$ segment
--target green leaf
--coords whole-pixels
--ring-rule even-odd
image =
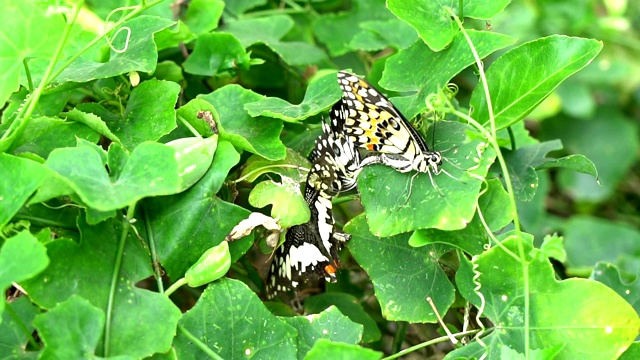
[[[154,40],[154,34],[172,25],[173,21],[153,16],[142,15],[134,18],[122,24],[119,29],[112,33],[110,53],[110,59],[106,62],[99,62],[82,57],[78,58],[57,77],[55,81],[64,81],[83,82],[111,77],[135,71],[143,73],[150,73],[154,71],[157,63],[158,54]],[[104,43],[98,42],[93,48],[99,49]]]
[[[0,249],[0,289],[4,293],[9,286],[14,282],[18,283],[31,278],[44,270],[48,266],[49,262],[45,247],[41,244],[28,231],[24,231],[6,240]],[[3,312],[5,303],[4,300],[0,303],[0,315]]]
[[[298,333],[297,341],[298,359],[303,359],[307,353],[319,339],[326,339],[338,343],[357,344],[360,342],[362,334],[362,325],[353,322],[347,317],[342,314],[339,309],[333,306],[318,314],[312,314],[305,316],[298,316],[287,318],[282,318],[285,322],[297,329]]]
[[[76,107],[81,111],[94,114],[102,118],[113,133],[121,140],[122,144],[127,150],[131,150],[138,145],[145,141],[155,141],[176,128],[176,112],[174,108],[180,92],[180,86],[172,82],[152,79],[143,82],[132,91],[123,116],[117,115],[112,113],[96,103],[89,103],[85,105],[80,105]]]
[[[272,205],[271,214],[272,218],[277,219],[283,228],[301,224],[308,222],[310,218],[310,213],[309,206],[301,193],[299,183],[287,177],[283,177],[281,184],[270,180],[264,181],[256,185],[250,193],[248,201],[254,207],[261,208],[271,204]]]
[[[30,1],[16,2],[5,0],[0,4],[4,10],[0,16],[2,27],[0,39],[0,68],[4,70],[0,76],[0,104],[5,104],[11,94],[19,89],[20,82],[27,82],[21,78],[21,73],[24,69],[23,61],[32,58],[37,58],[51,59],[59,43],[59,37],[66,25],[63,14],[45,14],[46,5]]]
[[[626,300],[635,310],[638,314],[640,311],[640,279],[636,278],[633,282],[626,283],[622,280],[618,269],[616,266],[609,263],[601,262],[597,262],[590,276],[590,279],[601,282],[616,292],[620,296]]]
[[[538,175],[535,169],[549,160],[545,156],[550,152],[562,149],[562,143],[558,140],[554,140],[545,142],[521,147],[514,151],[507,150],[503,150],[503,154],[509,173],[516,198],[521,201],[530,201],[535,194],[538,187]],[[498,164],[493,164],[496,169]]]
[[[472,281],[474,274],[469,266],[461,267],[455,277],[462,295],[476,306],[484,306],[484,314],[495,326],[496,331],[483,338],[488,350],[484,349],[476,342],[447,354],[448,359],[476,356],[486,353],[488,359],[499,358],[505,347],[524,354],[523,341],[526,330],[530,337],[530,344],[535,347],[543,343],[546,349],[563,345],[556,358],[571,359],[575,358],[588,359],[614,358],[630,345],[637,335],[640,324],[640,320],[631,306],[613,291],[602,284],[591,280],[581,279],[555,280],[553,269],[546,256],[526,241],[511,234],[505,234],[503,244],[509,251],[518,255],[520,246],[525,259],[517,259],[498,246],[479,256],[476,262],[479,275],[477,280],[481,285],[479,292],[483,294],[485,300],[482,304],[477,294],[472,290],[475,286]],[[529,296],[530,305],[529,314],[525,313],[525,296]],[[528,288],[525,282],[523,271],[528,271]],[[525,317],[529,317],[529,327],[525,328]]]
[[[325,359],[340,360],[354,359],[365,360],[377,360],[382,358],[383,353],[355,345],[334,342],[327,339],[319,339],[303,359],[308,360],[321,360]]]
[[[225,2],[221,0],[192,0],[189,4],[186,13],[182,19],[189,28],[192,31],[197,34],[201,34],[209,32],[217,28],[223,11],[225,6]]]
[[[431,297],[435,303],[440,314],[444,314],[454,301],[454,288],[438,264],[438,258],[448,247],[440,245],[433,245],[421,248],[414,248],[408,245],[409,234],[402,234],[387,238],[380,238],[372,235],[362,214],[351,220],[345,227],[345,231],[353,235],[352,239],[347,243],[351,253],[358,263],[369,275],[373,283],[376,296],[380,304],[384,318],[391,321],[428,322],[437,322],[437,317],[427,302],[425,297]]]
[[[632,360],[636,359],[640,357],[640,342],[633,342],[629,347],[618,359],[619,360]]]
[[[304,306],[306,313],[315,314],[320,313],[325,310],[335,308],[339,309],[340,313],[345,315],[354,323],[364,326],[358,329],[358,341],[352,343],[362,342],[369,343],[380,340],[382,335],[375,320],[367,313],[357,298],[350,294],[338,292],[326,292],[321,294],[316,295],[305,298]]]
[[[237,359],[251,357],[268,359],[275,358],[292,359],[296,358],[296,330],[284,321],[271,314],[264,306],[255,293],[242,282],[225,278],[210,284],[202,294],[194,307],[183,315],[180,324],[191,334],[224,359]],[[179,358],[187,358],[202,354],[182,332],[179,332],[174,341],[174,347]]]
[[[105,313],[109,299],[109,294],[119,242],[122,236],[122,220],[109,219],[95,226],[88,225],[83,217],[77,219],[81,237],[79,244],[69,239],[58,239],[46,245],[50,263],[46,270],[34,278],[22,284],[34,302],[45,309],[53,309],[58,304],[77,294]],[[111,336],[109,346],[111,356],[126,355],[137,358],[149,356],[154,353],[168,351],[175,333],[176,325],[180,317],[180,310],[164,295],[136,287],[135,284],[151,275],[152,271],[148,248],[143,248],[141,240],[130,230],[126,237],[120,272],[118,277],[112,311],[111,326]],[[137,230],[144,231],[144,225]]]
[[[17,319],[11,316],[9,311],[1,312],[0,325],[0,332],[3,336],[0,339],[0,358],[7,359],[37,359],[40,352],[27,351],[28,335],[34,332],[33,320],[39,312],[38,307],[32,304],[26,295],[6,304],[11,311],[17,315]]]
[[[571,155],[567,156],[557,159],[549,159],[542,164],[537,167],[537,169],[558,168],[564,168],[593,176],[596,179],[598,179],[598,172],[593,162],[583,155],[578,154],[576,155]]]
[[[549,258],[553,258],[563,263],[566,262],[567,255],[564,246],[563,242],[564,238],[556,234],[552,235],[546,235],[543,240],[540,250]]]
[[[324,43],[332,56],[339,56],[351,51],[358,50],[350,47],[349,45],[353,38],[361,34],[370,32],[360,27],[359,23],[378,20],[383,21],[392,20],[399,21],[385,8],[384,1],[380,0],[355,0],[350,11],[336,14],[332,13],[326,14],[318,18],[315,22],[313,28],[314,33],[318,40]]]
[[[234,226],[249,215],[249,211],[238,206],[224,201],[214,195],[220,190],[231,168],[239,162],[240,157],[231,144],[225,141],[220,141],[213,162],[207,173],[192,187],[186,191],[179,194],[165,197],[156,197],[145,199],[143,204],[145,213],[149,216],[149,226],[154,236],[158,258],[162,264],[169,277],[174,280],[181,278],[187,269],[200,258],[207,249],[222,242]],[[249,249],[253,243],[253,237],[249,236],[233,242],[229,245],[233,261],[235,261]]]
[[[440,121],[437,125],[438,140],[434,149],[450,149],[443,152],[444,161],[441,167],[457,179],[451,178],[445,174],[431,175],[442,195],[432,185],[429,174],[400,173],[389,167],[379,165],[367,166],[358,177],[358,187],[372,233],[378,236],[384,237],[423,228],[436,228],[444,230],[454,230],[464,228],[472,219],[475,212],[477,198],[483,179],[486,175],[488,165],[494,160],[493,149],[486,149],[479,160],[478,157],[484,146],[480,140],[467,140],[464,132],[472,130],[468,125],[455,122]]]
[[[415,30],[405,22],[394,20],[365,21],[360,23],[360,27],[383,39],[382,43],[383,43],[385,47],[388,46],[398,49],[404,49],[415,43],[418,38]],[[349,45],[354,48],[359,48],[358,44],[352,40]]]
[[[250,115],[254,117],[262,115],[279,119],[284,121],[295,122],[301,121],[325,111],[341,98],[342,94],[337,84],[337,78],[335,73],[331,73],[315,79],[314,79],[307,88],[303,101],[298,105],[293,105],[286,101],[276,97],[268,97],[252,103],[247,103],[244,107]]]
[[[606,261],[617,265],[622,271],[632,275],[636,275],[640,267],[636,254],[640,253],[640,231],[636,228],[623,223],[600,219],[589,216],[581,216],[577,215],[570,218],[564,225],[564,241],[567,254],[567,272],[573,273],[577,272],[582,273],[587,269],[591,269],[598,261]]]
[[[603,45],[601,41],[557,35],[553,35],[523,44],[505,53],[493,63],[486,73],[488,87],[491,99],[496,128],[502,129],[520,120],[528,114],[550,94],[564,80],[589,64],[601,50]],[[470,104],[475,110],[473,117],[482,123],[489,123],[489,115],[483,85],[481,81],[472,94]],[[524,86],[508,86],[515,79]]]
[[[305,182],[307,177],[308,171],[311,166],[309,160],[291,149],[287,148],[287,154],[285,158],[281,160],[273,161],[263,158],[257,155],[252,155],[246,162],[241,173],[240,177],[249,182],[253,182],[260,176],[267,173],[273,173],[281,176],[290,178],[299,183]]]
[[[557,121],[546,121],[542,123],[542,134],[546,137],[562,139],[563,144],[567,152],[575,154],[583,154],[594,163],[598,170],[600,185],[590,176],[563,170],[559,172],[558,185],[562,191],[578,201],[599,202],[611,196],[622,182],[627,178],[627,174],[637,159],[629,154],[637,154],[640,147],[640,140],[637,135],[637,127],[634,120],[622,114],[617,110],[609,108],[599,108],[594,118],[586,119],[572,119],[562,118]]]
[[[6,154],[0,153],[0,187],[0,219],[0,229],[4,227],[24,204],[27,200],[47,179],[51,175],[49,170],[45,167],[31,160],[26,159]]]
[[[205,76],[212,76],[228,72],[235,72],[238,67],[243,68],[248,68],[249,64],[249,56],[240,42],[233,35],[224,33],[206,33],[198,36],[197,42],[192,52],[183,64],[184,71],[191,74]]]
[[[39,117],[29,120],[23,133],[15,139],[12,145],[13,152],[17,154],[26,152],[36,154],[43,158],[47,158],[54,149],[61,147],[73,147],[77,143],[77,139],[83,139],[93,143],[97,143],[99,139],[99,135],[86,125],[75,121],[66,121],[54,118],[46,117]]]
[[[91,358],[95,353],[102,336],[105,322],[105,313],[100,309],[94,306],[88,301],[74,294],[67,300],[61,303],[46,313],[38,315],[34,321],[36,328],[45,345],[41,358],[45,359],[62,359]],[[98,348],[98,354],[103,352]]]
[[[463,11],[460,11],[459,6],[462,2],[455,0],[434,1],[412,0],[387,0],[388,9],[399,18],[412,26],[418,33],[420,37],[432,50],[437,52],[443,50],[453,39],[460,31],[458,26],[447,9],[457,16],[461,16],[479,19],[490,19],[496,14],[502,11],[508,4],[510,0],[503,0],[487,2],[480,4],[472,1],[464,2]]]
[[[410,245],[416,247],[437,243],[446,244],[459,248],[470,254],[475,255],[484,252],[486,246],[491,243],[486,230],[480,219],[480,215],[476,213],[471,222],[463,229],[451,231],[446,231],[435,229],[426,229],[416,230],[411,236],[409,240]],[[511,208],[508,195],[499,180],[490,178],[487,182],[488,188],[483,192],[478,201],[478,205],[485,221],[492,231],[497,231],[508,225],[513,220],[513,212]]]
[[[245,13],[246,11],[261,5],[265,5],[267,2],[267,0],[236,0],[232,2],[227,2],[225,10],[226,10],[235,15],[239,16]]]
[[[394,98],[393,101],[407,119],[411,119],[426,109],[426,100],[428,96],[442,90],[452,78],[470,65],[476,62],[462,33],[459,33],[447,49],[439,52],[433,52],[425,44],[420,41],[390,57],[386,62],[384,73],[380,81],[380,85],[387,89],[400,92],[416,92],[408,96]],[[478,54],[481,59],[496,51],[512,44],[515,40],[508,36],[498,33],[474,31],[467,32],[477,50]]]
[[[168,28],[163,29],[154,35],[154,40],[156,43],[158,51],[173,48],[180,45],[182,43],[186,44],[191,42],[198,37],[192,32],[187,25],[180,20],[176,24]],[[156,74],[160,67],[160,63],[158,63],[156,67]],[[163,80],[163,77],[156,76],[157,79]],[[183,71],[181,67],[179,71]]]
[[[251,117],[244,109],[245,104],[261,100],[262,96],[236,85],[227,85],[210,94],[198,97],[214,105],[220,117],[218,125],[221,139],[228,140],[237,147],[271,160],[278,160],[286,157],[286,149],[279,139],[283,126],[280,120],[263,117]]]
[[[62,114],[69,120],[79,123],[81,123],[87,126],[97,133],[113,141],[114,142],[121,143],[120,139],[110,130],[105,122],[99,117],[95,115],[90,113],[86,113],[75,108],[67,112]],[[95,143],[96,141],[92,141]]]
[[[87,147],[57,149],[52,152],[45,165],[65,178],[68,183],[87,205],[98,210],[107,211],[122,208],[133,204],[143,198],[149,196],[173,194],[179,191],[181,181],[178,174],[178,169],[174,150],[167,146],[149,142],[140,145],[134,149],[117,177],[110,178],[99,155],[93,150]],[[114,143],[110,146],[109,155],[113,154],[118,145]]]

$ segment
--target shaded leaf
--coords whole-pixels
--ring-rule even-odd
[[[590,279],[601,282],[616,292],[619,296],[623,298],[635,309],[636,313],[640,313],[640,279],[636,278],[633,282],[624,282],[621,277],[618,268],[614,265],[604,262],[597,262],[590,276]]]
[[[306,180],[308,172],[311,166],[310,161],[293,150],[286,148],[287,154],[285,158],[281,160],[272,161],[256,155],[251,156],[246,162],[242,171],[240,177],[249,182],[253,182],[260,176],[267,173],[274,173],[284,177],[289,177],[299,184]]]
[[[193,51],[183,64],[184,71],[191,74],[205,76],[212,76],[232,71],[235,72],[237,67],[244,68],[248,68],[250,58],[244,48],[240,43],[233,35],[224,33],[205,33],[199,35]]]
[[[17,317],[17,322],[15,317],[10,316],[9,311],[1,312],[0,325],[0,332],[3,336],[0,339],[0,357],[6,359],[12,358],[19,359],[37,359],[41,352],[29,351],[26,350],[28,341],[27,334],[34,332],[33,320],[39,312],[38,307],[32,304],[27,297],[21,297],[6,305]]]

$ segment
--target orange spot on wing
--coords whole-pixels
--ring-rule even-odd
[[[336,273],[337,272],[336,268],[332,265],[326,265],[324,269],[326,273],[332,275]]]

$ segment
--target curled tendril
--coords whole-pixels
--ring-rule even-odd
[[[472,281],[475,285],[473,290],[475,294],[479,297],[480,301],[480,306],[478,307],[478,311],[476,315],[476,322],[480,328],[480,331],[473,338],[486,350],[480,358],[482,360],[486,358],[488,352],[488,348],[481,338],[481,336],[486,330],[485,326],[481,321],[481,317],[484,311],[485,305],[485,299],[483,295],[480,291],[482,286],[479,279],[482,274],[477,270],[479,266],[476,262],[478,258],[478,255],[474,255],[471,260],[472,266],[472,270],[474,274]]]
[[[119,53],[124,53],[127,49],[130,42],[131,36],[131,28],[127,27],[120,27],[116,32],[111,38],[108,36],[106,37],[108,45],[114,52]],[[107,28],[109,25],[109,21],[110,17],[118,12],[124,12],[130,10],[134,10],[138,9],[141,5],[134,6],[120,7],[111,11],[107,16],[104,23],[105,28],[104,31],[107,32],[112,29]],[[116,49],[113,45],[113,41],[118,35],[122,30],[127,31],[127,36],[125,40],[124,49]]]

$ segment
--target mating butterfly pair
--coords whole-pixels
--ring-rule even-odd
[[[343,93],[342,99],[334,105],[330,113],[331,127],[323,123],[323,134],[316,140],[315,147],[310,157],[313,164],[306,183],[305,198],[311,210],[311,217],[308,223],[292,227],[286,234],[284,244],[276,250],[275,257],[270,268],[266,289],[268,298],[274,298],[278,293],[287,292],[305,280],[313,277],[333,282],[338,264],[338,251],[341,244],[350,238],[347,234],[334,233],[331,198],[342,191],[348,191],[356,186],[357,175],[364,166],[372,164],[383,164],[402,172],[416,171],[420,173],[428,173],[433,184],[431,173],[439,174],[442,158],[439,152],[431,151],[418,133],[390,101],[366,82],[354,75],[341,71],[337,74],[338,82]],[[374,152],[361,160],[357,147]]]

